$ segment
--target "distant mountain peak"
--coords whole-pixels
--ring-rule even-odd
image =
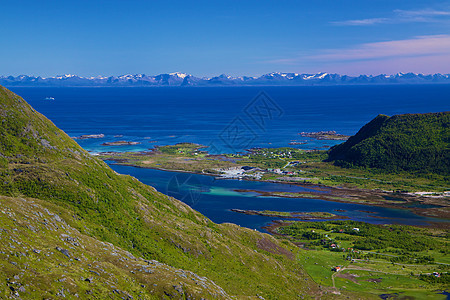
[[[189,74],[177,72],[173,72],[175,73],[169,73],[169,75],[174,76],[176,76],[182,79],[186,78],[184,77],[190,76]]]
[[[269,85],[276,86],[296,86],[319,85],[347,85],[370,84],[423,84],[450,83],[450,74],[441,74],[439,73],[426,75],[422,74],[400,72],[393,75],[382,74],[378,75],[366,75],[352,76],[333,73],[322,72],[310,74],[306,73],[272,72],[259,76],[242,76],[236,77],[226,74],[210,77],[196,77],[187,73],[173,72],[172,73],[149,76],[144,74],[127,74],[116,76],[100,76],[86,77],[70,74],[60,75],[52,77],[46,77],[22,75],[16,76],[0,76],[0,85],[9,87],[14,86],[125,86],[227,86],[231,85],[254,86],[265,86]]]

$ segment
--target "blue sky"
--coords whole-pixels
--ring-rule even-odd
[[[429,1],[403,0],[361,0],[357,1],[339,0],[292,1],[288,0],[166,1],[95,1],[39,1],[3,1],[0,10],[0,75],[17,75],[22,74],[48,76],[71,73],[84,76],[113,75],[144,73],[149,75],[179,71],[199,76],[209,76],[222,74],[255,76],[271,72],[293,72],[302,73],[329,72],[353,75],[406,72],[427,73],[450,73],[450,0]]]

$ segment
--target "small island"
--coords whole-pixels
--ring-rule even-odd
[[[74,139],[78,139],[82,140],[87,139],[96,139],[103,138],[106,136],[103,134],[92,134],[88,135],[83,135],[75,137],[72,138]]]
[[[306,142],[300,142],[296,141],[293,141],[289,142],[289,145],[303,145],[308,143]]]
[[[253,210],[231,209],[231,211],[244,214],[251,215],[256,215],[272,217],[288,218],[292,218],[304,220],[320,220],[324,219],[328,220],[335,219],[349,219],[345,216],[341,216],[334,214],[326,212],[284,212],[265,210],[261,211]]]
[[[302,132],[298,134],[302,136],[302,137],[306,137],[313,138],[319,140],[346,140],[351,136],[336,133],[336,131],[320,131],[318,132]]]
[[[141,144],[140,142],[124,141],[115,141],[113,142],[107,142],[100,144],[103,146],[123,146],[136,145]]]

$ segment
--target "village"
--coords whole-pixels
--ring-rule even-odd
[[[251,165],[237,166],[215,169],[220,174],[217,178],[226,179],[262,179],[264,175],[294,176],[304,172],[297,168],[306,161],[293,160],[299,152],[299,150],[292,148],[252,148],[243,153],[231,154],[227,155],[231,158],[235,158],[237,163],[240,161],[244,160],[251,163]],[[296,182],[296,177],[292,179]]]
[[[290,176],[297,175],[301,171],[295,171],[283,170],[285,167],[292,166],[299,164],[299,162],[288,162],[286,166],[282,169],[278,168],[274,169],[271,168],[263,169],[256,167],[249,166],[235,167],[226,168],[218,169],[216,170],[221,174],[216,178],[225,179],[254,179],[261,180],[265,174],[271,174],[286,175]]]

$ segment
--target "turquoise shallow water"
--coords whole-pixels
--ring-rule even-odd
[[[133,176],[145,183],[155,187],[159,191],[181,200],[208,217],[216,223],[229,222],[250,228],[260,230],[277,218],[242,214],[230,211],[233,209],[264,210],[302,212],[308,212],[317,211],[328,212],[348,217],[353,220],[362,221],[376,224],[393,223],[416,225],[424,225],[428,221],[443,221],[435,219],[418,216],[407,210],[399,209],[394,209],[363,205],[342,203],[306,198],[262,197],[253,192],[236,192],[236,190],[278,191],[293,192],[307,191],[311,189],[295,185],[239,180],[218,180],[210,176],[139,168],[109,164],[115,171]]]

